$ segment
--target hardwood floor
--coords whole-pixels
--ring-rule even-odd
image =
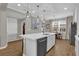
[[[56,40],[56,45],[48,52],[46,56],[75,56],[75,47],[71,45],[70,45],[68,40],[64,40],[62,39],[60,40]]]
[[[70,41],[68,41],[61,39],[63,40],[56,40],[56,44],[55,45],[46,55],[47,56],[75,56],[75,50],[74,46],[70,45],[69,42]],[[8,43],[8,47],[4,49],[0,50],[0,56],[21,56],[22,54],[22,40],[17,40],[19,41],[16,41]]]
[[[16,40],[18,41],[10,42],[8,43],[8,47],[4,49],[1,49],[0,52],[0,56],[21,56],[22,54],[22,40]]]

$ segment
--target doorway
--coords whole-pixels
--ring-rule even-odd
[[[23,24],[23,36],[25,33],[25,21]]]

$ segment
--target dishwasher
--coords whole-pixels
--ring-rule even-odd
[[[47,49],[47,37],[43,37],[45,38],[41,38],[37,40],[37,56],[42,56],[46,55]]]

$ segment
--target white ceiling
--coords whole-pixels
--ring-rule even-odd
[[[74,10],[77,5],[79,5],[79,4],[75,3],[38,3],[40,4],[36,3],[21,3],[20,2],[21,6],[17,6],[18,3],[9,3],[8,6],[8,8],[10,8],[18,11],[24,13],[26,13],[27,9],[28,10],[31,12],[32,16],[35,16],[39,15],[41,17],[45,17],[47,19],[57,18],[66,17],[72,15],[73,15]],[[64,10],[64,8],[69,8],[66,10]],[[39,5],[39,8],[37,8],[37,5]],[[43,10],[46,10],[46,12],[43,12]]]

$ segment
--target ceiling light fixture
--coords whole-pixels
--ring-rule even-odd
[[[17,4],[17,6],[21,6],[21,4]]]
[[[35,13],[35,11],[32,11],[32,13]]]
[[[69,8],[64,8],[64,10],[67,10]]]

